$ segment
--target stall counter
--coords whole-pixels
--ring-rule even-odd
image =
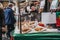
[[[14,40],[60,40],[60,32],[40,32],[38,33],[34,33],[22,34],[13,34]]]

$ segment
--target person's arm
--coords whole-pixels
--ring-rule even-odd
[[[1,9],[1,14],[2,22],[2,26],[5,26],[5,22],[4,19],[5,21],[4,15],[4,11],[5,10]]]
[[[39,13],[41,13],[43,11],[45,4],[45,0],[42,0],[40,3]]]

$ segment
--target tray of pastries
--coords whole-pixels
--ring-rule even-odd
[[[39,26],[39,24],[36,26],[34,26],[34,21],[32,22],[23,22],[22,25],[22,33],[32,33],[37,32],[41,32],[45,30],[46,30],[46,28],[41,26]],[[40,23],[40,25],[41,25],[41,24]]]
[[[46,28],[39,26],[35,27],[34,29],[31,29],[33,30],[28,33],[31,33],[42,32],[46,30]]]

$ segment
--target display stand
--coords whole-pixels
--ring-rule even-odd
[[[39,32],[41,33],[37,33],[25,34],[14,34],[13,37],[14,35],[14,40],[60,40],[60,33],[58,32]]]

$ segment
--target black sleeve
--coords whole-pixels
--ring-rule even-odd
[[[3,26],[5,24],[4,19],[4,10],[0,8],[0,21]]]

